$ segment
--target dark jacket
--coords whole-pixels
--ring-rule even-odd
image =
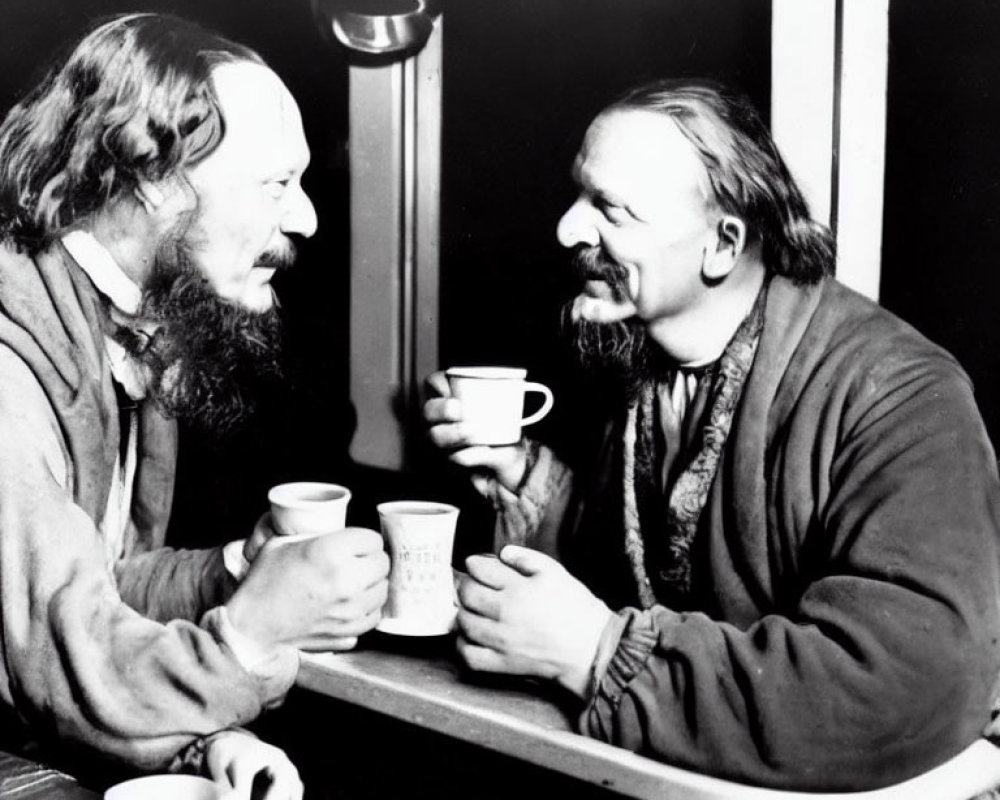
[[[1000,496],[994,455],[964,373],[952,358],[888,312],[832,280],[802,288],[776,277],[770,288],[762,338],[697,534],[693,555],[694,603],[683,613],[662,604],[641,612],[623,548],[620,420],[609,425],[603,453],[594,467],[551,495],[529,542],[556,555],[622,612],[628,625],[580,722],[585,733],[679,766],[754,784],[801,789],[856,790],[888,785],[927,770],[961,751],[982,733],[1000,661]],[[643,531],[648,546],[660,531]]]

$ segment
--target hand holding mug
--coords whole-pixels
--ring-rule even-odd
[[[451,461],[474,472],[473,482],[480,491],[485,490],[485,481],[481,480],[483,471],[492,473],[504,488],[515,492],[523,477],[527,462],[525,447],[520,435],[520,426],[539,421],[552,407],[551,391],[544,386],[523,381],[525,371],[505,368],[453,368],[448,371],[435,372],[425,380],[428,398],[423,407],[424,420],[428,423],[430,440],[439,448],[449,451]],[[544,393],[546,398],[542,408],[522,420],[521,411],[525,389]]]
[[[358,636],[374,628],[380,619],[388,588],[389,559],[383,548],[383,538],[375,531],[359,528],[346,528],[333,533],[311,537],[275,537],[268,542],[257,556],[240,585],[227,604],[229,618],[236,629],[263,645],[287,644],[303,650],[345,650],[354,646]]]
[[[282,750],[261,740],[243,730],[224,730],[208,738],[205,757],[207,769],[211,777],[223,790],[226,800],[234,800],[259,796],[264,800],[302,800],[303,786],[297,769]],[[258,775],[264,775],[266,787],[262,795],[252,793]]]
[[[474,670],[534,676],[554,680],[582,698],[588,692],[590,673],[604,628],[614,615],[608,607],[557,561],[542,553],[525,547],[506,545],[498,556],[487,555],[471,556],[466,560],[467,574],[460,582],[458,619],[460,634],[457,645],[463,659]]]

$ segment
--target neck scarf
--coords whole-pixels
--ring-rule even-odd
[[[744,319],[724,351],[714,372],[708,416],[702,432],[701,446],[670,488],[666,512],[667,544],[665,549],[666,563],[659,571],[660,576],[674,592],[681,596],[689,596],[691,589],[691,550],[702,511],[706,503],[745,383],[751,368],[763,326],[766,282],[748,315]],[[657,480],[652,430],[655,423],[654,404],[657,389],[655,379],[643,385],[628,408],[624,434],[623,505],[626,550],[637,585],[640,604],[647,609],[657,601],[646,569],[645,549],[636,484]]]

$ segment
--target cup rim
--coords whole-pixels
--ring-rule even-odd
[[[526,378],[528,370],[522,367],[502,366],[457,366],[446,369],[445,374],[449,377],[494,380],[521,380]]]
[[[120,793],[149,788],[151,784],[161,784],[172,785],[180,787],[186,785],[192,788],[199,787],[205,788],[212,787],[214,793],[213,797],[222,797],[218,784],[209,779],[201,776],[181,774],[153,774],[136,777],[117,783],[107,788],[103,795],[105,799],[109,797],[114,798]]]
[[[394,513],[399,513],[405,509],[412,509],[424,512],[439,512],[443,514],[459,514],[459,508],[451,504],[436,501],[414,500],[397,500],[379,503],[375,508],[380,516],[392,515]]]
[[[314,507],[318,505],[330,503],[331,504],[349,502],[352,496],[350,490],[345,486],[335,483],[316,481],[294,481],[275,485],[269,489],[267,496],[269,503],[288,508]],[[295,493],[304,491],[308,492],[327,491],[331,490],[339,492],[338,496],[320,500],[299,498],[295,497]]]

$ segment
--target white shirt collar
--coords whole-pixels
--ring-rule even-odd
[[[72,257],[89,277],[96,287],[112,304],[121,313],[129,317],[135,317],[140,309],[142,294],[141,289],[127,276],[108,251],[91,233],[77,229],[62,236],[62,242]],[[105,334],[105,347],[113,376],[133,401],[146,397],[147,383],[144,371],[116,340]]]
[[[73,258],[90,278],[99,291],[106,296],[117,309],[130,316],[134,316],[139,312],[142,296],[141,288],[130,279],[113,258],[108,250],[90,233],[82,230],[74,230],[62,236],[62,243]]]

